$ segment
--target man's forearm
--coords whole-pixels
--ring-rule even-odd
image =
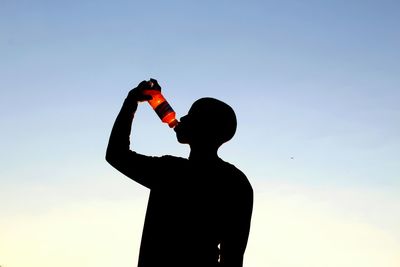
[[[126,98],[120,111],[114,123],[110,136],[106,154],[106,160],[110,163],[115,160],[120,156],[125,153],[129,151],[130,140],[129,139],[133,117],[138,105],[136,101],[133,101],[128,98]]]

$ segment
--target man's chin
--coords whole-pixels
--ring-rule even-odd
[[[187,139],[183,138],[178,135],[176,137],[178,142],[182,144],[188,144],[189,142]]]
[[[184,140],[179,140],[178,138],[178,142],[181,144],[188,144],[190,143]]]

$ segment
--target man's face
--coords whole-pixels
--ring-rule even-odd
[[[190,114],[188,114],[180,118],[180,122],[178,124],[174,129],[175,133],[176,131],[176,136],[179,143],[186,144],[190,144],[192,139],[192,123],[191,119]]]
[[[175,130],[178,142],[185,144],[191,144],[195,143],[202,142],[206,131],[207,131],[207,127],[204,120],[207,115],[204,111],[204,107],[200,106],[195,103],[189,110],[188,114],[180,118],[180,123],[173,129]]]

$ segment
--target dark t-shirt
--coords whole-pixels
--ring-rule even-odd
[[[155,157],[149,157],[130,151],[123,168],[119,170],[134,180],[149,188],[150,193],[142,237],[138,267],[159,267],[200,266],[204,267],[213,266],[242,266],[243,256],[246,246],[249,232],[253,200],[253,193],[251,185],[245,175],[234,166],[220,159],[212,160],[190,160],[171,156]]]

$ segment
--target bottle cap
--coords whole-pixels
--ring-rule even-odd
[[[178,120],[175,119],[170,122],[168,124],[170,128],[173,128],[179,123]]]

